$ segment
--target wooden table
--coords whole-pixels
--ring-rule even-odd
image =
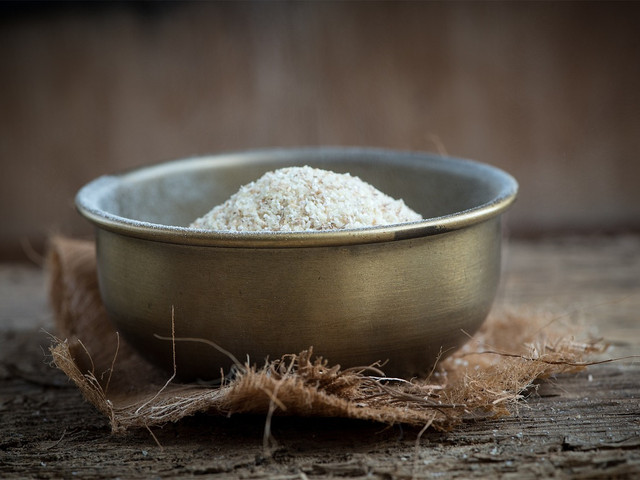
[[[84,401],[76,388],[58,371],[48,365],[47,349],[53,328],[45,291],[45,276],[39,268],[0,263],[0,478],[173,478],[177,477],[306,479],[335,477],[380,479],[497,477],[506,478],[640,478],[640,357],[596,365],[579,374],[559,376],[541,384],[511,417],[466,423],[451,433],[426,432],[417,443],[417,431],[398,426],[387,427],[360,421],[276,418],[272,422],[272,432],[279,446],[269,459],[263,455],[262,438],[265,418],[254,416],[215,417],[199,415],[154,431],[161,448],[145,429],[120,436],[111,435],[107,420]],[[497,303],[549,311],[582,324],[592,333],[604,337],[611,345],[605,357],[640,355],[640,235],[609,237],[567,237],[529,241],[511,241],[505,249],[505,275]]]

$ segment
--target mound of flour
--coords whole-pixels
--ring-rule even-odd
[[[242,187],[226,201],[192,223],[189,227],[223,231],[321,231],[341,229],[350,229],[395,224],[422,220],[421,216],[406,206],[402,200],[393,199],[357,177],[305,166],[284,168],[267,173],[257,180]]]

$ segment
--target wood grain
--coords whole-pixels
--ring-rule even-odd
[[[278,445],[271,457],[266,457],[261,446],[265,418],[248,416],[225,418],[201,415],[152,431],[160,444],[145,430],[112,437],[106,420],[89,406],[61,373],[49,367],[44,351],[50,338],[31,324],[19,329],[4,313],[0,325],[0,477],[5,478],[169,478],[199,476],[206,478],[363,478],[386,479],[423,478],[636,478],[640,473],[640,361],[636,358],[594,366],[576,375],[564,375],[545,381],[529,392],[512,417],[469,420],[460,428],[448,433],[425,432],[417,442],[419,431],[352,421],[273,418],[272,433]],[[553,311],[552,318],[590,328],[613,343],[605,357],[640,354],[640,236],[620,237],[566,237],[528,242],[511,242],[507,250],[503,288],[497,303],[511,307]],[[31,300],[44,297],[40,284],[28,275],[15,274],[22,269],[35,273],[27,267],[0,268],[0,291],[18,293],[27,314],[33,316]],[[10,313],[16,315],[16,302]]]
[[[196,155],[253,148],[301,145],[350,145],[436,151],[487,162],[511,172],[523,186],[510,223],[521,232],[640,228],[640,164],[636,161],[640,147],[640,45],[637,34],[640,6],[637,2],[235,2],[145,2],[146,8],[134,3],[112,2],[64,4],[43,10],[44,2],[16,13],[0,10],[0,219],[0,255],[20,254],[24,238],[39,246],[52,231],[72,235],[90,233],[90,227],[74,211],[73,198],[80,186],[98,176],[137,166]],[[22,2],[3,2],[14,8]]]

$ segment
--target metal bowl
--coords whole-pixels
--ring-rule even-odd
[[[157,337],[170,337],[174,310],[175,338],[200,338],[216,343],[221,349],[197,342],[175,342],[177,373],[186,378],[214,379],[233,365],[228,351],[242,362],[258,363],[313,347],[314,352],[343,367],[366,366],[380,360],[387,375],[409,377],[427,373],[439,356],[446,356],[465,342],[484,321],[492,305],[500,275],[501,215],[516,198],[517,182],[501,170],[480,163],[428,154],[352,148],[304,148],[254,151],[180,160],[95,179],[80,190],[75,200],[80,213],[96,225],[97,256],[100,291],[109,316],[128,341],[154,363],[173,369],[172,342]],[[269,170],[297,164],[354,174],[392,197],[401,198],[426,220],[383,227],[325,232],[260,232],[244,233],[216,232],[186,228],[191,222]]]

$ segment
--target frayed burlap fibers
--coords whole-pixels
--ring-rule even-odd
[[[322,357],[310,347],[307,351],[295,352],[263,365],[238,365],[235,374],[214,386],[179,382],[138,355],[120,336],[108,319],[98,291],[94,245],[90,242],[58,237],[51,240],[49,260],[50,297],[57,319],[57,337],[50,348],[54,363],[78,386],[85,398],[110,419],[112,430],[118,432],[137,427],[150,427],[178,421],[182,418],[200,412],[227,415],[243,413],[352,418],[371,420],[385,424],[430,425],[438,429],[450,429],[466,418],[483,418],[509,414],[527,390],[538,380],[559,373],[585,368],[584,357],[602,347],[595,343],[578,343],[564,330],[542,315],[510,313],[493,313],[478,333],[460,350],[439,364],[428,378],[408,380],[384,377],[383,367],[374,365],[366,369],[342,369]]]

